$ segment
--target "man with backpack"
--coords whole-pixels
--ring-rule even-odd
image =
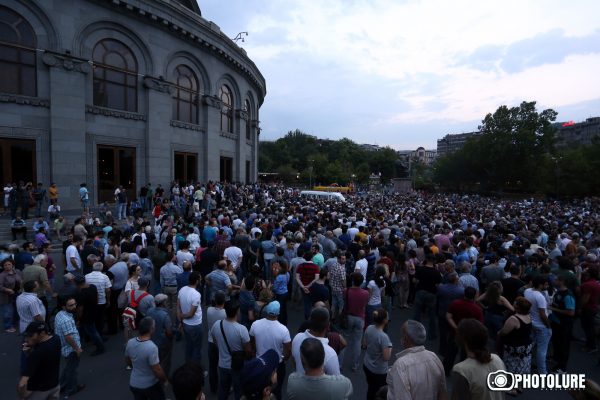
[[[128,305],[125,309],[122,315],[123,318],[124,332],[126,340],[133,337],[133,331],[137,330],[139,321],[144,317],[150,308],[154,307],[154,297],[148,292],[149,280],[144,277],[140,277],[138,280],[139,289],[131,290],[128,294]]]

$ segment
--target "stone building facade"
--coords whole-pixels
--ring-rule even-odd
[[[122,185],[133,195],[148,182],[165,186],[176,179],[182,182],[211,180],[253,182],[257,177],[259,126],[259,110],[266,94],[265,79],[247,54],[222,32],[216,24],[203,19],[196,0],[1,0],[0,12],[0,174],[6,182],[26,181],[58,184],[61,206],[71,208],[78,206],[78,190],[81,183],[87,183],[92,204],[111,199],[115,186]]]

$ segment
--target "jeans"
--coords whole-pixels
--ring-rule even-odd
[[[190,325],[183,323],[183,328],[185,340],[185,358],[186,362],[192,361],[200,365],[202,364],[202,359],[201,355],[202,345],[203,330],[201,324],[195,325]]]
[[[218,400],[227,400],[229,397],[229,393],[231,386],[233,386],[234,396],[234,400],[239,400],[242,394],[241,389],[240,375],[239,371],[235,371],[231,369],[227,369],[219,367]]]
[[[218,347],[213,343],[208,342],[208,347],[209,351],[208,358],[208,372],[210,392],[214,394],[217,393],[218,387],[218,364],[219,356]]]
[[[551,339],[552,334],[552,330],[546,327],[542,328],[534,327],[533,330],[534,337],[534,341],[536,345],[536,354],[535,354],[538,373],[543,374],[547,374],[547,370],[546,357],[547,353],[548,345]]]
[[[96,350],[101,352],[105,349],[103,340],[98,331],[95,322],[91,320],[91,322],[82,323],[83,330],[91,339],[96,347]]]
[[[77,392],[77,371],[79,364],[79,356],[75,352],[71,352],[65,359],[66,363],[62,371],[60,378],[60,385],[66,396],[67,395],[71,395]]]
[[[140,197],[139,199],[142,212],[145,212],[146,210],[146,197]]]
[[[570,344],[573,324],[573,320],[567,320],[566,318],[560,322],[560,324],[553,322],[551,324],[552,331],[553,357],[557,364],[557,368],[563,371],[567,371],[567,365],[570,353]]]
[[[429,321],[429,326],[427,333],[428,340],[432,340],[437,338],[436,325],[437,316],[436,313],[436,295],[427,291],[423,290],[418,290],[415,295],[414,308],[414,314],[413,319],[422,323],[421,316],[424,307],[425,309],[426,307]]]
[[[286,380],[286,365],[285,361],[281,361],[277,369],[277,383],[274,389],[273,388],[273,393],[278,400],[282,400],[282,389],[283,385]]]
[[[0,309],[2,310],[3,326],[4,330],[8,329],[13,328],[13,321],[14,313],[13,304],[11,303],[6,303],[8,304],[4,304],[0,305]]]
[[[137,388],[130,386],[130,389],[134,396],[134,400],[165,400],[165,395],[163,389],[160,383],[157,383],[152,386],[143,389]]]
[[[379,374],[371,372],[365,365],[363,368],[365,375],[368,387],[367,392],[367,400],[375,399],[375,395],[380,388],[386,385],[386,380],[387,374]]]
[[[355,370],[358,369],[361,352],[361,343],[364,325],[364,320],[358,316],[348,315],[348,347],[351,353],[352,368]]]
[[[118,203],[117,206],[117,218],[120,219],[124,219],[126,216],[126,203]]]
[[[590,349],[596,348],[596,341],[594,328],[594,324],[596,312],[591,311],[583,309],[581,315],[581,325],[586,337],[586,347]]]
[[[340,292],[332,291],[332,313],[333,317],[337,319],[337,318],[343,309],[344,307],[345,301],[345,297],[343,292]]]
[[[42,202],[41,200],[36,202],[36,217],[38,217],[42,216]]]

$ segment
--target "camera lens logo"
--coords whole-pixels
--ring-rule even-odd
[[[488,374],[487,380],[488,388],[493,391],[509,391],[513,389],[514,385],[514,375],[510,372],[499,370]]]

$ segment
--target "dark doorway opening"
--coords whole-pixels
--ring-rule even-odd
[[[193,184],[197,184],[197,175],[198,157],[196,153],[175,152],[174,157],[174,179],[178,181],[182,185],[192,182]]]
[[[98,202],[114,202],[114,192],[117,187],[122,185],[127,192],[128,200],[133,200],[136,196],[136,148],[98,145],[97,151],[98,161]]]
[[[232,180],[232,171],[233,159],[229,157],[223,157],[223,155],[220,159],[220,181],[223,182],[231,182]]]
[[[35,140],[5,139],[0,139],[0,176],[4,180],[3,184],[10,182],[18,184],[21,181],[36,184],[37,180],[36,167],[36,147]]]

